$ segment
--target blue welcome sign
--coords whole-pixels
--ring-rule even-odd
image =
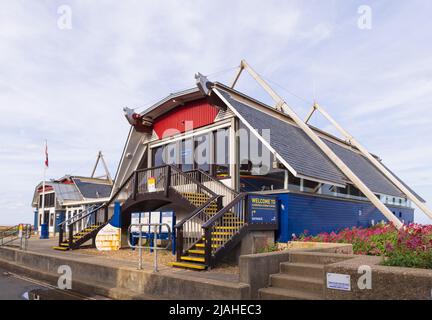
[[[249,224],[268,224],[277,225],[278,208],[278,204],[276,196],[258,195],[249,195],[248,198]]]

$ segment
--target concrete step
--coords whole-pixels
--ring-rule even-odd
[[[205,258],[204,257],[188,256],[181,256],[181,260],[184,261],[189,261],[203,263],[205,262]]]
[[[290,256],[290,262],[295,263],[318,264],[324,265],[338,262],[353,258],[353,255],[336,254],[332,253],[310,252],[293,252]]]
[[[264,288],[259,290],[259,298],[262,300],[322,300],[324,299],[322,294],[318,294],[301,291],[295,290],[287,289],[272,287]]]
[[[188,252],[186,253],[198,255],[203,255],[205,254],[205,250],[191,249],[186,251]]]
[[[52,249],[60,251],[67,251],[70,249],[67,247],[53,246]]]
[[[284,262],[286,263],[281,263],[280,268],[280,272],[286,274],[294,276],[307,277],[322,279],[324,278],[324,265],[316,264],[300,263],[296,263]]]
[[[270,276],[270,283],[272,287],[276,287],[285,289],[302,291],[309,292],[316,294],[323,294],[324,285],[324,281],[322,278],[320,279],[308,277],[290,276],[290,275],[279,273],[281,274],[274,274]]]
[[[206,265],[197,263],[179,262],[172,262],[167,265],[169,265],[173,267],[188,269],[197,270],[204,270],[208,267]]]

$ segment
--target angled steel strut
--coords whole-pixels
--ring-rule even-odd
[[[319,111],[345,138],[350,144],[358,149],[361,153],[364,156],[388,179],[398,188],[404,193],[407,198],[417,205],[419,209],[423,211],[428,217],[432,219],[432,211],[408,188],[391,172],[377,159],[362,145],[350,134],[329,115],[319,104],[315,103],[306,121],[307,123],[315,112],[315,111]]]
[[[234,88],[239,79],[239,78],[244,69],[263,87],[276,103],[276,109],[285,113],[292,118],[292,119],[334,164],[374,205],[381,213],[399,229],[403,227],[403,223],[386,207],[366,185],[337,155],[333,152],[315,132],[310,128],[308,124],[301,119],[287,104],[280,95],[277,94],[265,80],[249,66],[245,60],[242,60],[240,66],[232,84],[230,88]],[[311,114],[308,117],[308,119],[313,115]]]
[[[104,176],[103,177],[107,179],[111,183],[113,183],[108,167],[106,163],[103,155],[101,151],[99,151],[98,154],[96,162],[92,171],[91,178],[94,178],[95,173],[99,163],[99,161],[101,161],[103,165],[106,175]]]

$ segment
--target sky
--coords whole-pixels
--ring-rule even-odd
[[[432,35],[431,2],[427,0],[399,1],[386,0],[362,1],[331,0],[275,1],[239,0],[200,1],[196,0],[181,1],[109,0],[101,2],[84,0],[68,1],[0,0],[0,226],[33,221],[31,202],[35,186],[43,179],[44,141],[48,140],[50,166],[46,178],[58,178],[66,174],[89,175],[99,150],[103,153],[114,176],[130,128],[122,113],[123,107],[137,108],[140,112],[170,93],[193,87],[196,71],[208,75],[211,80],[230,82],[241,59],[246,59],[285,99],[296,112],[305,116],[315,100],[372,152],[378,154],[389,167],[432,205]],[[249,77],[243,76],[237,88],[265,102],[271,101]],[[311,123],[331,132],[327,122],[317,116]],[[416,221],[423,223],[432,222],[416,210]]]

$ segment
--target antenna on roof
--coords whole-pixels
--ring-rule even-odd
[[[103,155],[101,151],[99,151],[98,154],[96,162],[91,175],[91,178],[95,178],[95,177],[94,176],[99,163],[99,161],[101,161],[104,167],[105,172],[106,174],[105,176],[97,177],[96,178],[103,178],[107,179],[112,184],[113,182],[110,174],[106,163]]]

